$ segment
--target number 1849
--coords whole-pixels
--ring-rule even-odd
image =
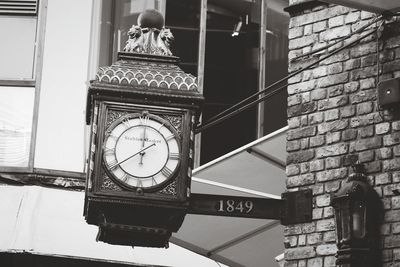
[[[218,211],[222,212],[235,213],[235,212],[242,213],[250,213],[253,209],[254,205],[252,201],[248,200],[247,201],[223,200],[219,200],[219,204]]]

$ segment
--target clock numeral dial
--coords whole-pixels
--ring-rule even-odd
[[[161,173],[166,177],[170,177],[172,175],[173,171],[171,170],[166,166],[165,165],[163,169],[161,169]]]
[[[169,159],[174,160],[179,160],[180,158],[180,154],[178,153],[169,153]]]
[[[173,177],[179,167],[181,158],[179,137],[175,129],[168,120],[145,111],[141,113],[135,113],[124,115],[115,120],[106,131],[103,153],[103,159],[107,172],[113,180],[122,186],[133,190],[140,188],[147,189],[160,187]]]

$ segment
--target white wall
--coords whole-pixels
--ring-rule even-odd
[[[40,92],[39,113],[35,155],[34,167],[39,168],[83,172],[84,168],[85,154],[85,108],[88,73],[88,65],[90,42],[90,30],[92,11],[92,0],[49,0],[48,5],[44,49],[42,78]]]

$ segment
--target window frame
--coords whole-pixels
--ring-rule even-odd
[[[0,80],[0,87],[6,86],[13,87],[30,87],[34,92],[31,132],[28,160],[28,166],[24,167],[8,166],[0,166],[0,172],[34,172],[34,159],[36,142],[36,138],[38,122],[38,118],[40,94],[40,89],[42,72],[44,44],[45,35],[46,17],[48,2],[48,0],[40,0],[37,5],[36,39],[34,45],[35,46],[34,51],[33,79],[23,79],[19,80],[13,79],[4,79]]]

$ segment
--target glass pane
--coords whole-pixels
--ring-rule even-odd
[[[197,76],[198,45],[199,41],[200,10],[200,1],[198,0],[185,1],[179,0],[167,0],[166,5],[166,13],[165,17],[166,21],[166,28],[169,28],[174,36],[175,40],[174,44],[172,48],[172,53],[176,56],[180,57],[180,67],[186,72]]]
[[[8,16],[0,16],[0,36],[2,36],[2,40],[0,43],[0,79],[33,79],[35,42],[36,32],[36,17]]]
[[[266,80],[265,87],[288,75],[288,40],[289,14],[282,9],[288,5],[288,0],[268,0],[266,40],[266,57],[265,78]],[[269,98],[264,103],[264,113],[263,134],[266,135],[287,125],[287,89],[283,88],[280,92]],[[273,90],[282,85],[283,83],[275,87],[271,89]]]
[[[11,167],[28,167],[30,147],[34,99],[34,88],[22,87],[0,87],[0,166]]]
[[[205,102],[203,112],[203,122],[207,122],[212,117],[244,99],[258,90],[258,61],[261,0],[250,1],[246,0],[209,0],[207,10],[207,20],[204,77],[204,90]],[[212,127],[202,132],[201,151],[201,165],[252,141],[256,138],[256,129],[257,117],[256,108],[253,107],[218,125]]]

